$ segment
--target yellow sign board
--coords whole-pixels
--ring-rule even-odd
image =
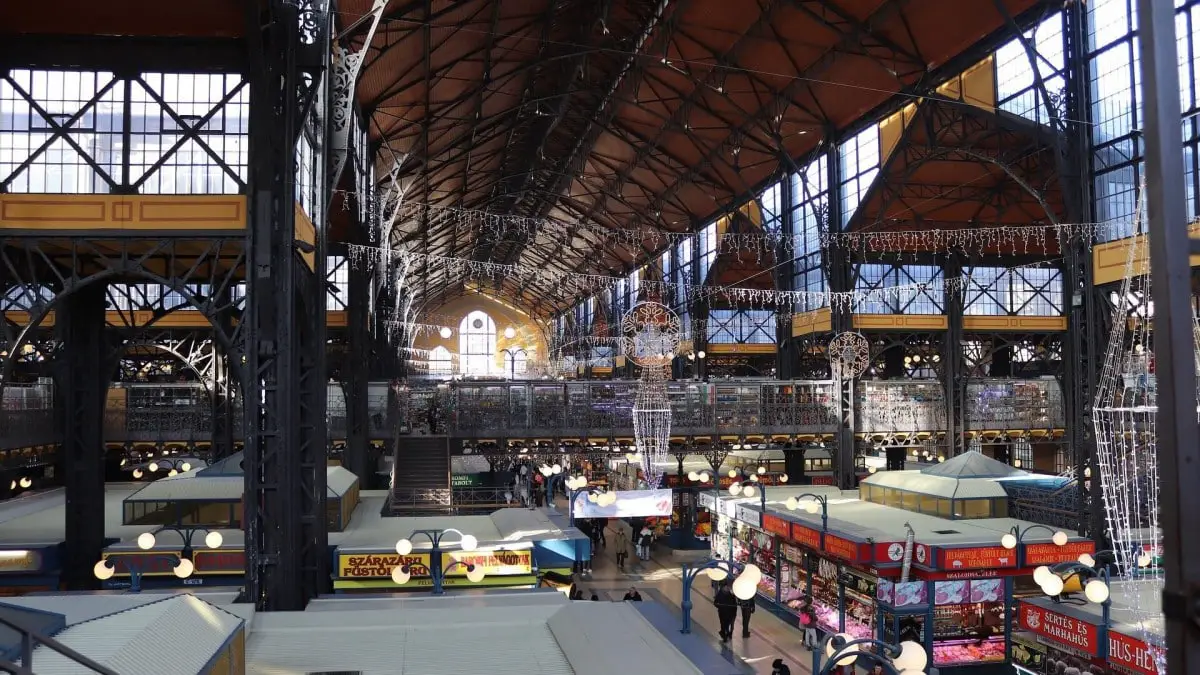
[[[9,550],[0,552],[0,573],[25,572],[35,572],[41,569],[42,561],[40,552],[27,550]]]
[[[362,554],[342,554],[338,556],[338,577],[349,579],[376,579],[389,577],[397,566],[407,567],[413,580],[429,577],[430,553],[413,553],[403,556],[393,553],[366,553]],[[442,553],[442,566],[446,577],[466,576],[466,565],[481,566],[486,576],[505,576],[530,574],[532,570],[532,552],[528,550],[512,551],[465,552],[457,551]],[[450,568],[457,561],[464,563]]]

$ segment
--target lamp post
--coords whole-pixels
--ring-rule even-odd
[[[1017,556],[1017,568],[1025,567],[1025,554],[1024,538],[1031,530],[1040,529],[1051,533],[1053,545],[1064,546],[1070,541],[1068,535],[1063,531],[1053,529],[1044,525],[1034,524],[1028,526],[1022,530],[1019,526],[1013,526],[1009,533],[1004,534],[1001,539],[1001,545],[1008,550],[1016,550]]]
[[[147,563],[154,560],[167,561],[172,566],[174,575],[181,579],[185,579],[191,576],[195,570],[193,561],[194,551],[191,541],[194,534],[201,531],[206,533],[205,544],[208,549],[218,549],[223,543],[223,537],[220,532],[201,527],[183,529],[175,527],[162,527],[157,532],[165,530],[175,532],[181,536],[182,546],[179,554],[170,553],[158,554],[140,554],[136,558],[128,556],[111,556],[96,563],[93,569],[94,576],[101,581],[108,580],[116,573],[118,564],[123,566],[130,576],[130,592],[137,593],[141,591],[141,581],[146,571]],[[144,532],[136,540],[138,548],[144,551],[150,551],[155,547],[157,540],[155,532]]]
[[[688,360],[695,362],[693,370],[695,380],[698,380],[702,379],[701,367],[707,355],[704,350],[698,350],[700,351],[689,353],[687,356]]]
[[[142,589],[141,581],[151,561],[164,561],[169,563],[175,576],[181,579],[187,579],[194,571],[194,566],[191,561],[174,554],[162,554],[160,555],[139,555],[135,557],[117,555],[105,558],[96,563],[93,569],[94,576],[99,580],[105,581],[113,577],[117,571],[118,567],[123,567],[130,577],[129,593],[140,593]]]
[[[139,467],[134,468],[131,473],[134,479],[140,479],[148,472],[152,474],[166,469],[168,478],[190,471],[193,467],[189,462],[181,459],[175,459],[163,458],[150,461],[146,467],[146,472]]]
[[[428,569],[432,582],[434,595],[444,594],[443,585],[445,571],[461,565],[461,561],[456,561],[443,570],[441,564],[441,545],[445,535],[453,533],[460,537],[458,544],[461,551],[466,552],[474,551],[478,546],[477,538],[454,528],[444,529],[424,529],[416,530],[407,538],[400,539],[396,545],[396,551],[402,558],[411,554],[413,550],[412,537],[421,536],[430,541],[431,547]],[[392,572],[392,580],[399,585],[407,583],[411,577],[412,563],[397,565]],[[483,570],[473,565],[466,565],[468,580],[475,584],[485,576]]]
[[[554,509],[554,499],[555,489],[564,476],[562,464],[556,464],[550,465],[543,465],[538,469],[545,479],[547,504],[549,508]]]
[[[739,574],[733,585],[734,595],[743,601],[753,599],[762,572],[753,564],[743,566],[733,561],[718,559],[709,559],[698,565],[682,564],[682,598],[681,602],[682,616],[681,634],[691,633],[691,612],[693,605],[691,598],[691,589],[696,577],[703,571],[708,571],[708,576],[714,581],[722,581],[732,574]]]
[[[510,380],[515,380],[515,359],[518,354],[527,356],[527,353],[525,349],[521,347],[512,347],[501,350],[508,358],[510,365]]]
[[[743,481],[737,482],[739,470],[730,470],[730,477],[736,479],[729,489],[732,496],[754,497],[756,490],[760,497],[760,510],[765,516],[766,510],[766,482],[759,477],[765,475],[767,470],[765,466],[759,466],[757,472],[749,475],[744,472],[740,472]],[[780,474],[779,481],[782,485],[789,481],[787,474]],[[754,483],[753,486],[747,483]]]
[[[847,634],[836,634],[827,638],[822,649],[814,650],[812,674],[817,675],[830,675],[835,667],[851,666],[861,659],[868,665],[880,665],[888,675],[919,675],[923,673],[928,662],[928,656],[923,646],[913,641],[906,641],[896,645],[873,639],[855,639]],[[821,656],[823,652],[826,657],[825,663],[821,666]],[[862,650],[863,646],[875,648],[867,651]]]
[[[1085,553],[1079,562],[1068,562],[1050,566],[1039,566],[1034,573],[1034,578],[1038,583],[1042,591],[1057,603],[1062,602],[1066,582],[1074,578],[1079,578],[1082,582],[1084,594],[1088,601],[1101,605],[1103,625],[1107,627],[1110,623],[1111,601],[1111,581],[1108,565],[1098,565],[1094,557]]]
[[[821,534],[822,546],[828,527],[828,501],[826,496],[813,493],[804,493],[797,496],[789,497],[786,502],[786,507],[790,510],[799,510],[801,507],[801,500],[812,498],[810,502],[805,503],[803,507],[806,512],[810,514],[816,514],[819,509],[821,516],[821,521],[822,525]]]

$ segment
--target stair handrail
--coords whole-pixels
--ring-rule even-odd
[[[0,658],[0,671],[17,675],[35,675],[32,666],[32,654],[36,644],[40,644],[60,654],[66,658],[87,668],[101,675],[118,675],[116,672],[86,657],[54,639],[37,632],[0,615],[0,624],[5,626],[19,633],[21,638],[21,665]]]

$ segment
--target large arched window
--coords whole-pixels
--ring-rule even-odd
[[[467,375],[489,375],[493,370],[496,351],[496,329],[494,321],[486,313],[477,310],[469,313],[459,325],[460,355],[460,373]]]
[[[451,353],[445,346],[438,346],[430,350],[428,358],[430,375],[435,376],[447,376],[453,374],[452,361]]]

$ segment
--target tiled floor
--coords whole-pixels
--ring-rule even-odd
[[[594,557],[592,580],[579,584],[586,598],[595,592],[603,600],[619,601],[631,585],[640,588],[646,600],[659,599],[672,605],[673,611],[678,611],[682,590],[681,569],[672,563],[666,555],[656,556],[649,561],[634,560],[627,564],[626,572],[618,571],[611,548],[601,548]],[[735,625],[737,635],[726,646],[752,667],[756,674],[769,674],[775,658],[783,658],[794,675],[811,673],[812,654],[801,645],[802,634],[761,607],[752,616],[750,638],[740,638],[740,614]],[[712,591],[709,583],[702,577],[693,587],[693,629],[717,645],[718,621],[712,602]],[[648,588],[656,592],[647,595]]]

